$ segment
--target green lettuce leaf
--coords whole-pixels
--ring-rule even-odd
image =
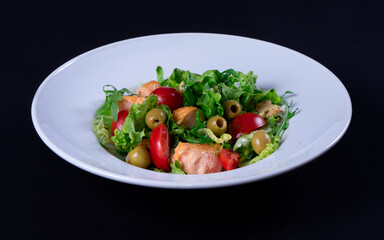
[[[185,129],[183,126],[180,126],[174,121],[172,112],[171,112],[170,108],[166,105],[162,104],[160,107],[164,112],[166,116],[166,120],[165,123],[168,131],[170,135],[173,139],[173,141],[171,141],[172,145],[171,147],[175,148],[178,144],[180,140],[180,135],[181,137],[184,133]]]
[[[200,132],[200,129],[205,128],[206,128],[207,121],[203,121],[202,117],[200,116],[199,111],[196,111],[196,116],[195,114],[196,120],[196,126],[191,129],[184,128],[184,130],[180,136],[180,140],[182,140],[189,143],[214,143],[214,142],[210,137],[205,134]]]
[[[101,145],[111,149],[115,149],[115,146],[111,139],[110,132],[109,128],[108,128],[104,122],[104,120],[102,116],[100,119],[93,119],[92,124],[92,128],[98,140]]]
[[[243,72],[238,72],[238,80],[240,84],[240,90],[250,93],[254,93],[255,90],[259,90],[259,89],[256,85],[257,75],[254,75],[252,71],[250,71],[246,74],[242,73]]]
[[[223,144],[229,141],[232,137],[231,135],[226,133],[222,134],[219,138],[215,135],[211,129],[205,128],[203,128],[199,130],[199,133],[207,135],[210,138],[216,143],[221,144]]]
[[[211,90],[208,90],[200,97],[196,103],[197,106],[200,106],[204,113],[204,116],[208,119],[211,117],[218,115],[222,116],[224,113],[223,107],[221,103],[220,104],[221,97],[220,93],[215,93]]]
[[[191,129],[186,128],[182,126],[180,126],[174,121],[172,113],[168,106],[163,104],[159,107],[164,111],[167,118],[165,123],[170,135],[173,139],[173,143],[171,147],[176,147],[180,141],[191,143],[211,143],[213,142],[209,137],[204,134],[200,134],[199,130],[206,127],[206,122],[202,121],[202,119],[199,113],[200,110],[196,112],[196,126]]]
[[[253,136],[256,131],[251,132],[251,133],[243,135],[237,139],[233,147],[233,150],[239,153],[243,158],[250,159],[256,154],[253,149],[251,142]]]
[[[158,66],[156,69],[157,75],[157,81],[158,81],[161,86],[164,80],[163,75],[163,71],[162,67]]]
[[[163,76],[163,70],[159,65],[156,70],[157,74],[157,80],[161,86],[165,86],[172,87],[178,89],[179,89],[180,83],[184,81],[189,77],[188,74],[190,74],[189,71],[184,71],[180,69],[176,68],[173,71],[171,75],[168,79],[164,79]]]
[[[220,83],[217,85],[218,91],[221,95],[222,99],[221,100],[222,103],[228,100],[235,100],[239,102],[240,97],[246,92],[240,90],[235,87],[229,87],[225,84],[224,83]]]
[[[275,89],[271,89],[267,90],[254,90],[254,93],[245,92],[241,95],[240,99],[240,103],[242,106],[244,111],[248,112],[252,112],[256,110],[256,105],[261,102],[267,100],[271,100],[273,104],[279,104],[281,103],[281,99],[277,93]]]
[[[156,95],[151,95],[141,104],[133,104],[130,109],[129,114],[126,119],[124,124],[120,130],[115,129],[115,136],[111,138],[115,144],[117,148],[122,149],[128,152],[132,150],[135,147],[139,145],[142,141],[143,137],[149,136],[149,128],[146,126],[145,119],[146,114],[153,108],[157,107],[158,103],[158,99]]]
[[[181,169],[181,165],[179,161],[175,160],[173,163],[171,160],[170,164],[171,168],[171,173],[174,174],[180,174],[185,175],[186,173]]]
[[[271,143],[267,144],[266,148],[260,152],[260,154],[249,161],[243,161],[246,159],[241,159],[240,163],[239,161],[239,166],[241,167],[249,165],[257,162],[265,158],[270,155],[277,150],[278,146],[279,146],[280,138],[277,136],[271,138]]]
[[[168,106],[163,104],[161,104],[160,109],[162,109],[164,112],[166,116],[166,120],[165,123],[170,134],[171,135],[179,135],[184,131],[184,127],[180,126],[174,121],[172,112]]]

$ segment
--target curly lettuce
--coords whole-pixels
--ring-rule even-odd
[[[168,79],[164,79],[163,74],[163,70],[161,67],[157,67],[157,79],[161,86],[167,86],[183,90],[184,106],[199,106],[203,111],[204,115],[207,119],[215,115],[223,116],[224,111],[223,110],[222,103],[228,100],[236,100],[241,104],[244,112],[250,112],[254,111],[257,104],[265,100],[270,100],[275,104],[281,104],[281,98],[274,89],[262,90],[256,86],[257,76],[251,70],[247,74],[231,69],[221,72],[217,70],[209,70],[200,75],[176,68],[173,71],[171,75]]]
[[[207,135],[210,138],[216,143],[221,144],[223,144],[229,141],[232,137],[230,134],[226,133],[223,134],[219,137],[216,136],[211,129],[207,128],[203,128],[199,130],[199,133]]]
[[[180,126],[174,121],[172,112],[169,107],[163,104],[158,107],[158,99],[156,95],[151,95],[141,104],[133,104],[121,130],[115,130],[113,138],[110,131],[112,120],[116,121],[119,109],[118,102],[122,100],[124,95],[135,95],[126,88],[119,90],[110,85],[106,85],[102,88],[106,96],[104,104],[96,111],[96,118],[92,123],[93,130],[101,145],[113,154],[112,150],[122,156],[137,146],[141,144],[143,140],[149,138],[151,131],[146,125],[145,116],[151,109],[159,107],[164,111],[166,116],[165,124],[172,139],[170,148],[175,147],[181,141],[191,143],[219,143],[224,148],[231,148],[242,156],[239,166],[245,166],[257,162],[273,153],[278,148],[282,135],[288,127],[288,120],[294,116],[297,110],[289,111],[292,103],[288,105],[283,99],[284,95],[293,92],[288,91],[280,97],[274,89],[262,90],[256,85],[257,77],[252,71],[245,73],[231,69],[221,72],[217,70],[208,70],[201,74],[194,73],[177,68],[174,69],[168,78],[164,78],[164,71],[160,66],[156,68],[157,80],[161,86],[167,86],[180,90],[183,94],[183,106],[195,106],[200,109],[196,113],[196,126],[191,129]],[[228,100],[237,100],[242,107],[242,112],[256,112],[256,105],[268,99],[274,104],[284,107],[285,111],[266,119],[266,125],[262,128],[271,136],[271,141],[259,155],[253,150],[251,142],[254,132],[242,136],[234,143],[229,141],[232,137],[227,133],[219,137],[215,136],[211,130],[207,128],[207,120],[212,117],[224,115],[223,103]],[[172,173],[181,174],[185,173],[180,169],[180,162],[171,163]]]
[[[171,168],[171,173],[174,174],[180,174],[185,175],[186,173],[181,169],[181,165],[179,161],[175,160],[173,163],[171,160],[170,164]]]
[[[101,119],[93,119],[92,122],[92,128],[98,140],[101,145],[110,148],[115,148],[115,146],[111,139],[110,132],[109,128],[107,126],[104,121],[103,117],[99,118]]]
[[[239,167],[241,167],[249,165],[257,162],[267,157],[277,150],[278,146],[279,146],[280,138],[276,136],[275,136],[271,138],[271,143],[268,143],[265,148],[260,153],[260,154],[253,158],[254,159],[249,160],[245,158],[242,158],[239,163]]]
[[[127,152],[131,151],[132,149],[140,144],[145,136],[149,136],[149,128],[146,126],[145,119],[146,114],[153,108],[158,107],[158,99],[156,95],[151,95],[141,104],[133,104],[130,109],[127,117],[124,124],[120,130],[115,129],[115,136],[111,138],[114,143],[118,149],[121,149]]]

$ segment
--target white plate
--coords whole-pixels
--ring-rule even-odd
[[[85,53],[69,61],[50,74],[41,85],[34,96],[31,112],[34,125],[40,137],[55,153],[72,164],[92,173],[111,179],[127,183],[154,187],[173,188],[202,188],[228,186],[264,179],[290,170],[314,159],[329,149],[343,136],[349,125],[352,113],[351,101],[347,91],[338,78],[322,65],[308,57],[287,48],[259,40],[229,35],[198,33],[182,33],[149,36],[131,39],[107,45]],[[289,128],[285,133],[280,148],[270,156],[255,164],[231,171],[202,175],[180,175],[160,173],[138,168],[123,162],[111,155],[100,146],[91,128],[91,121],[95,115],[95,111],[103,104],[105,95],[102,90],[103,85],[108,84],[114,85],[119,89],[124,87],[134,90],[142,83],[156,79],[156,66],[163,66],[165,78],[169,76],[175,67],[198,73],[211,69],[225,70],[230,68],[245,72],[251,70],[258,75],[257,85],[263,88],[275,88],[280,95],[288,89],[297,94],[291,98],[300,110],[295,117],[291,119]]]

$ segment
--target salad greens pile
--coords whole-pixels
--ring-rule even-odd
[[[171,148],[175,148],[180,141],[190,143],[219,143],[224,148],[232,149],[241,155],[239,166],[245,166],[259,161],[274,152],[278,147],[283,133],[288,127],[288,120],[294,116],[297,110],[291,111],[292,103],[288,104],[283,98],[287,94],[293,94],[289,90],[280,97],[274,89],[263,90],[256,86],[257,76],[251,71],[244,73],[231,69],[221,72],[217,70],[209,70],[200,75],[192,72],[175,68],[169,78],[165,78],[162,67],[157,67],[157,80],[160,85],[174,88],[183,91],[183,106],[196,106],[203,112],[202,116],[196,111],[196,126],[190,129],[178,125],[173,118],[172,112],[168,106],[163,104],[159,107],[166,113],[166,120],[165,124],[171,137]],[[148,139],[151,132],[145,122],[145,116],[152,109],[158,106],[158,97],[154,95],[149,95],[142,104],[133,104],[125,121],[120,131],[116,130],[114,136],[111,135],[111,126],[112,120],[117,121],[119,109],[118,104],[126,94],[134,97],[134,93],[125,88],[119,90],[110,85],[105,85],[103,89],[105,96],[105,101],[103,105],[96,113],[96,117],[93,121],[93,129],[101,145],[114,155],[122,159],[134,148],[142,143],[144,139]],[[241,136],[234,142],[230,142],[231,136],[226,133],[218,138],[207,126],[207,120],[214,116],[224,116],[223,103],[228,100],[236,100],[241,104],[243,112],[252,112],[257,113],[255,109],[257,104],[269,99],[273,103],[286,109],[283,113],[279,112],[278,116],[272,116],[266,119],[266,125],[263,129],[270,135],[271,141],[260,154],[256,154],[251,145],[251,140],[255,131]],[[180,163],[171,163],[172,173],[183,173],[180,169]]]

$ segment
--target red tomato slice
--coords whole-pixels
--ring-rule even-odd
[[[122,110],[118,112],[118,117],[116,123],[112,118],[111,129],[111,133],[113,137],[115,134],[115,129],[116,129],[120,130],[124,124],[125,120],[129,113],[129,111],[127,110]]]
[[[151,135],[150,133],[149,141],[150,153],[152,161],[157,168],[167,171],[171,170],[170,166],[169,151],[170,153],[169,144],[169,134],[165,124],[161,124],[152,130]]]
[[[219,156],[222,165],[227,171],[230,170],[234,169],[238,167],[238,164],[241,158],[241,156],[237,153],[230,149],[225,149],[225,148],[220,151]]]
[[[172,111],[178,108],[183,107],[183,97],[181,93],[177,90],[175,88],[169,87],[162,87],[155,89],[151,94],[157,95],[158,99],[158,103],[159,107],[162,104],[168,105],[171,110]]]
[[[263,127],[266,123],[264,119],[259,115],[255,113],[244,113],[235,118],[230,125],[228,129],[228,132],[232,137],[231,141],[233,141],[240,137],[243,134],[247,134],[259,128]]]

